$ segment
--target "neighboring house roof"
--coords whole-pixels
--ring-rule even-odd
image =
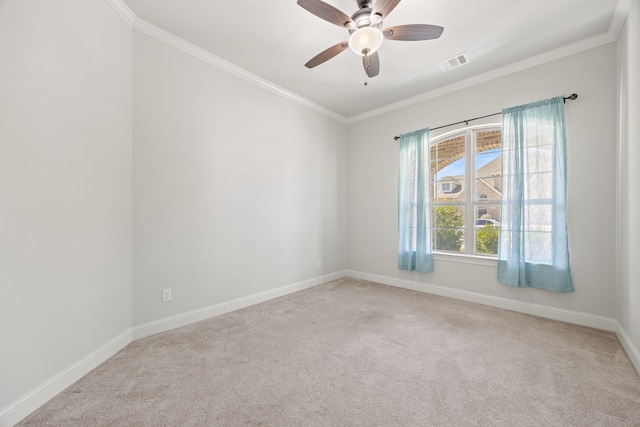
[[[483,182],[487,187],[489,190],[493,192],[499,197],[501,196],[501,191],[493,185],[488,182],[483,178],[482,177],[479,181]]]
[[[440,183],[445,183],[449,182],[450,183],[454,183],[460,185],[462,185],[464,181],[464,177],[462,176],[452,177],[454,176],[446,176],[444,177],[437,182]]]
[[[502,167],[502,156],[500,155],[479,169],[478,168],[477,174],[482,177],[487,177],[494,176],[497,174],[501,175]]]
[[[500,155],[476,171],[480,179],[480,181],[484,183],[488,189],[495,193],[496,196],[501,197],[501,190],[487,180],[492,178],[501,176],[502,162],[502,156]],[[457,200],[463,197],[465,188],[464,187],[464,175],[457,176],[446,176],[440,179],[437,183],[438,187],[444,183],[454,183],[460,186],[459,190],[452,192],[443,192],[438,189],[438,200]]]
[[[455,200],[459,198],[463,191],[464,181],[464,177],[462,176],[452,177],[454,176],[445,176],[437,182],[438,187],[437,192],[438,196],[438,200]],[[451,189],[447,192],[442,191],[442,184],[451,184]]]

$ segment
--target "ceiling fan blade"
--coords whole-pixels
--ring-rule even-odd
[[[410,24],[408,25],[403,25],[391,27],[384,29],[383,32],[385,38],[390,40],[413,41],[430,40],[439,38],[445,28],[439,26],[424,24]]]
[[[348,47],[348,41],[344,41],[325,50],[317,55],[306,63],[305,66],[308,68],[313,68],[321,64],[334,57],[343,51]]]
[[[372,15],[378,14],[384,19],[398,4],[402,0],[376,0],[372,8]]]
[[[320,0],[298,0],[296,3],[311,13],[329,22],[342,27],[357,28],[352,18],[336,8]]]
[[[363,56],[363,64],[366,74],[371,78],[377,76],[379,73],[380,66],[378,53],[374,52],[373,54]]]

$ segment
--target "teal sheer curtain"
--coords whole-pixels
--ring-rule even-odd
[[[503,171],[500,237],[498,259],[498,280],[508,285],[520,287],[534,287],[559,292],[572,292],[573,288],[570,272],[566,216],[566,144],[564,102],[562,96],[551,99],[503,110],[502,136],[503,140]]]
[[[428,272],[433,270],[430,217],[429,166],[429,130],[425,129],[405,134],[400,136],[399,155],[398,202],[398,223],[399,233],[398,268],[402,270]]]

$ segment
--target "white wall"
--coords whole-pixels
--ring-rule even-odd
[[[615,46],[608,45],[347,126],[133,31],[104,1],[0,1],[0,311],[0,409],[38,392],[38,387],[129,328],[345,269],[535,303],[607,317],[615,316],[636,349],[640,347],[640,293],[636,246],[640,232],[634,220],[640,211],[638,129],[638,72],[639,8],[636,0],[618,46],[620,105],[620,171],[619,287],[616,295],[613,278],[615,272],[616,96]],[[495,265],[461,264],[438,258],[434,274],[399,272],[396,267],[396,134],[497,111],[501,108],[576,91],[581,98],[567,105],[569,148],[569,233],[576,293],[560,295],[538,290],[509,288],[495,281]],[[160,291],[172,287],[174,301],[162,304]]]
[[[620,122],[619,137],[619,213],[619,271],[617,291],[617,311],[616,316],[621,332],[624,336],[622,341],[627,347],[627,351],[635,352],[635,362],[640,361],[640,263],[640,249],[637,244],[640,240],[640,82],[640,1],[634,0],[629,15],[618,40]],[[636,366],[640,371],[640,366]]]
[[[350,270],[387,278],[437,286],[578,312],[612,319],[615,315],[615,280],[616,132],[616,44],[611,44],[547,63],[394,111],[349,125],[348,165],[348,257]],[[496,263],[481,265],[452,262],[441,257],[436,259],[433,273],[402,272],[397,269],[397,145],[392,136],[421,128],[433,127],[497,112],[503,108],[575,92],[579,93],[579,99],[566,104],[568,147],[568,225],[572,274],[575,288],[575,293],[559,294],[543,290],[511,288],[496,281]],[[440,131],[451,131],[454,127]]]
[[[0,409],[73,364],[131,326],[131,29],[104,1],[3,0],[0,4]]]
[[[145,35],[136,32],[133,45],[134,125],[134,326],[346,269],[346,126],[278,95],[185,54]],[[172,288],[173,301],[163,304],[160,297],[162,288]],[[317,259],[322,259],[322,267],[317,266]]]

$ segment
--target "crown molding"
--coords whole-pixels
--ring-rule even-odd
[[[427,92],[403,100],[377,109],[347,118],[347,124],[353,123],[406,107],[450,93],[533,67],[542,64],[610,43],[616,42],[631,8],[633,0],[618,0],[608,31],[604,34],[580,41],[507,66],[503,67]]]
[[[195,58],[215,67],[270,91],[285,98],[329,117],[342,123],[346,123],[346,118],[328,109],[283,88],[236,65],[223,59],[152,24],[137,17],[133,25],[133,29],[154,39],[179,50]]]
[[[137,17],[129,7],[121,0],[103,0],[132,28]]]
[[[618,0],[608,31],[604,34],[577,42],[516,63],[474,76],[470,78],[417,95],[392,104],[360,114],[349,117],[345,117],[337,113],[283,88],[238,66],[231,63],[148,22],[138,18],[123,0],[103,0],[110,6],[135,30],[229,73],[270,91],[344,124],[349,124],[403,108],[450,93],[517,72],[558,59],[616,41],[627,17],[633,0]]]
[[[347,124],[353,123],[376,116],[410,106],[425,101],[502,77],[546,63],[604,45],[615,41],[610,32],[604,34],[580,41],[518,62],[483,73],[474,76],[403,100],[392,104],[357,115],[347,118]]]
[[[630,11],[633,0],[618,0],[611,23],[609,28],[608,33],[613,40],[617,40],[628,15]]]
[[[347,118],[334,112],[252,73],[219,57],[156,26],[136,16],[134,12],[121,0],[104,0],[109,6],[113,8],[132,29],[177,49],[189,55],[206,63],[252,83],[264,89],[268,90],[289,100],[322,114],[339,122],[346,124]]]

